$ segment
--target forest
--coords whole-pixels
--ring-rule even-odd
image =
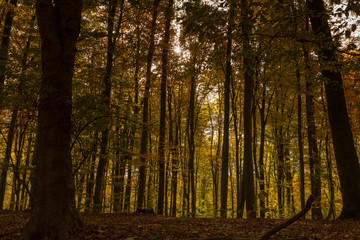
[[[148,213],[184,219],[201,218],[240,219],[288,219],[306,207],[306,199],[311,195],[314,201],[306,218],[314,220],[360,220],[360,168],[358,154],[360,147],[360,31],[360,2],[352,0],[56,0],[0,0],[0,142],[0,211],[32,211],[20,239],[67,239],[82,225],[81,214]]]

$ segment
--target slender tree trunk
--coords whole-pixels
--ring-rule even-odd
[[[232,86],[231,84],[232,90],[232,94],[231,101],[233,116],[233,123],[234,127],[235,141],[236,146],[235,147],[235,154],[236,174],[236,217],[240,219],[240,212],[241,192],[241,188],[240,181],[241,183],[240,165],[239,150],[240,146],[240,142],[238,128],[238,119],[237,115],[236,98],[234,83],[234,79],[232,77],[231,80]]]
[[[111,87],[111,80],[116,40],[119,30],[118,28],[114,30],[115,15],[118,2],[117,0],[109,0],[108,6],[107,47],[107,51],[106,70],[104,78],[104,89],[102,94],[103,100],[103,105],[109,116],[106,119],[106,125],[101,135],[102,135],[100,146],[100,156],[97,170],[95,188],[93,204],[93,210],[98,213],[102,211],[102,199],[101,195],[106,186],[106,181],[104,177],[105,172],[107,163],[108,147],[108,140],[110,128],[110,109]],[[122,19],[122,11],[124,0],[120,3],[122,4],[120,14],[118,25],[120,26]]]
[[[137,119],[140,108],[138,107],[139,101],[139,71],[140,65],[139,67],[140,53],[140,38],[141,34],[140,29],[140,24],[141,23],[137,22],[136,30],[137,38],[135,60],[134,84],[134,103],[133,114]],[[130,211],[131,194],[132,182],[132,158],[131,155],[127,162],[127,178],[125,190],[124,209],[125,213]],[[136,124],[133,124],[130,133],[130,150],[133,151],[135,143]],[[138,13],[138,20],[141,12],[139,8]]]
[[[277,147],[278,164],[277,173],[277,190],[278,200],[279,216],[280,218],[284,217],[284,193],[283,189],[284,183],[284,153],[283,134],[282,127],[279,128],[281,129],[277,130],[276,129],[277,134],[275,134],[277,139],[276,141]]]
[[[22,177],[23,181],[23,186],[21,192],[21,197],[20,195],[21,203],[20,210],[25,210],[27,206],[27,195],[29,194],[28,187],[27,175],[27,171],[23,171]],[[30,166],[30,160],[33,138],[31,134],[31,132],[28,137],[27,154],[26,153],[25,164],[25,169],[29,168]]]
[[[315,114],[314,115],[315,104],[313,98],[314,91],[311,76],[311,71],[309,54],[307,50],[305,45],[303,45],[304,58],[306,71],[305,78],[306,95],[305,97],[306,105],[307,125],[307,129],[309,149],[310,177],[311,183],[311,193],[314,198],[314,205],[311,210],[313,219],[322,219],[323,217],[321,209],[321,182],[320,173],[321,161],[317,145],[316,135]],[[307,30],[309,29],[308,23],[308,19],[306,19],[305,25]]]
[[[188,119],[188,125],[189,123],[188,130],[188,137],[189,159],[188,166],[189,176],[188,197],[189,199],[191,195],[191,213],[192,217],[195,217],[196,209],[196,194],[195,189],[194,168],[195,146],[194,140],[195,134],[195,101],[196,79],[195,67],[196,61],[196,56],[193,56],[193,63],[191,78],[190,95],[190,99]],[[189,208],[187,209],[190,209],[190,205]]]
[[[9,128],[7,141],[6,145],[5,156],[3,162],[2,170],[0,178],[0,209],[3,209],[4,200],[5,194],[6,182],[7,178],[7,174],[10,162],[11,155],[13,142],[15,134],[16,122],[18,112],[18,108],[16,107],[13,111]]]
[[[85,208],[85,212],[90,212],[91,208],[91,202],[93,189],[94,185],[95,173],[95,167],[97,155],[98,136],[98,132],[95,132],[94,137],[95,140],[93,149],[94,148],[95,149],[93,153],[91,155],[89,159],[88,167],[89,171],[87,178],[86,185],[86,191]]]
[[[19,210],[20,191],[21,187],[20,170],[20,165],[23,153],[23,149],[24,149],[27,124],[28,123],[24,123],[22,128],[18,130],[17,135],[17,141],[15,141],[16,144],[14,149],[15,151],[15,160],[16,158],[15,164],[13,167],[13,172],[14,174],[13,181],[15,192],[15,208],[14,208],[16,211]]]
[[[325,138],[325,153],[327,166],[329,185],[330,199],[329,204],[330,202],[329,211],[327,215],[326,220],[329,220],[330,218],[335,219],[335,195],[333,178],[332,174],[332,167],[331,160],[329,156],[329,135],[327,131]]]
[[[260,136],[259,157],[259,177],[260,199],[260,218],[265,218],[266,213],[265,204],[265,199],[266,195],[265,190],[265,170],[264,159],[265,137],[265,129],[266,125],[265,114],[265,106],[266,86],[264,82],[262,88],[262,95],[260,113]]]
[[[42,79],[40,97],[38,123],[38,149],[33,192],[35,196],[31,218],[19,239],[67,239],[81,224],[75,205],[75,199],[74,182],[72,174],[72,165],[70,151],[71,132],[72,90],[72,78],[73,74],[77,39],[80,28],[82,0],[64,0],[53,2],[49,0],[37,0],[36,5],[36,10],[42,44]]]
[[[172,162],[172,169],[171,190],[171,196],[172,194],[171,203],[171,216],[176,217],[177,207],[177,197],[178,169],[179,171],[178,162],[179,154],[178,150],[179,140],[178,142],[179,136],[179,123],[176,122],[176,115],[178,114],[175,114],[175,143],[173,138],[172,109],[172,95],[173,95],[171,91],[169,91],[168,105],[169,117],[169,141],[171,150]]]
[[[2,37],[1,41],[0,50],[0,109],[2,109],[4,98],[4,88],[6,73],[6,66],[8,58],[9,52],[10,38],[13,21],[14,15],[14,10],[13,10],[9,10],[6,14]],[[14,9],[17,5],[17,0],[10,0],[10,4],[14,6]]]
[[[9,128],[8,136],[2,170],[0,178],[0,209],[3,209],[3,205],[5,193],[7,174],[11,153],[12,144],[15,132],[15,125],[17,118],[19,108],[17,104],[15,104],[12,114],[12,116]],[[21,62],[21,68],[22,66],[20,81],[18,90],[21,95],[23,89],[24,81],[24,75],[27,67],[28,55],[32,38],[31,38],[33,27],[34,27],[35,17],[33,17],[30,23],[29,34],[25,47]],[[3,44],[8,45],[10,40],[3,36],[2,40],[2,44],[0,47],[0,53],[8,54],[2,51],[9,46],[3,48]],[[5,56],[0,56],[0,81],[3,76],[5,79],[5,72],[1,72],[2,66],[2,57],[8,58]],[[9,30],[5,25],[4,34],[10,34],[12,19],[11,21]],[[0,109],[2,104],[2,90],[0,85]],[[12,17],[12,14],[10,10],[6,15],[6,20],[9,16],[9,13]],[[16,1],[13,0],[14,6],[16,6]],[[6,58],[5,60],[4,70],[6,63]],[[1,86],[1,80],[0,83]]]
[[[307,7],[310,11],[310,19],[313,31],[320,43],[318,46],[318,54],[322,67],[322,76],[326,79],[325,84],[326,97],[328,109],[328,113],[333,143],[340,181],[341,191],[343,199],[343,207],[339,218],[344,219],[353,218],[360,219],[360,167],[354,143],[348,115],[341,74],[335,52],[335,47],[328,22],[328,16],[322,0],[306,0]]]
[[[160,119],[159,142],[159,147],[158,151],[159,157],[158,163],[159,169],[159,179],[158,202],[158,214],[163,214],[164,206],[164,187],[165,168],[164,170],[165,164],[165,156],[166,134],[166,99],[167,83],[168,61],[168,52],[170,40],[170,31],[172,15],[173,0],[169,0],[165,13],[166,13],[166,19],[164,37],[162,57],[162,64],[161,87],[161,100]]]
[[[152,22],[151,26],[150,41],[149,49],[147,57],[147,67],[146,76],[145,89],[143,101],[143,116],[142,118],[143,122],[141,138],[141,150],[140,148],[141,160],[140,158],[142,164],[139,169],[139,180],[138,195],[137,208],[139,209],[143,208],[144,201],[145,197],[146,175],[146,166],[145,168],[147,150],[148,140],[148,125],[149,99],[151,82],[152,72],[151,67],[152,69],[152,63],[155,47],[154,47],[156,27],[156,23],[158,12],[158,6],[161,0],[154,0],[153,7]]]
[[[235,3],[233,0],[229,0],[230,7],[227,34],[226,66],[224,87],[224,132],[223,136],[222,157],[221,183],[221,205],[220,214],[221,218],[227,218],[227,210],[228,188],[228,177],[229,153],[229,140],[230,108],[230,87],[232,71],[231,61],[232,41],[232,32],[234,19],[235,7]]]
[[[306,85],[306,102],[307,124],[308,137],[309,149],[310,175],[311,183],[311,193],[314,198],[314,204],[312,208],[312,219],[321,219],[323,218],[321,210],[321,186],[320,169],[321,165],[320,156],[318,150],[316,138],[316,130],[314,114],[314,102],[312,94],[313,94],[312,85],[309,78],[307,78]]]
[[[128,142],[130,137],[130,133],[129,133],[128,129],[124,129],[120,134],[117,126],[117,135],[116,140],[117,144],[115,153],[116,159],[114,164],[113,191],[113,208],[114,212],[123,212],[124,196],[125,171],[126,164],[131,156],[126,152],[129,146]]]
[[[297,123],[298,137],[299,158],[300,182],[300,195],[301,209],[303,209],[305,205],[305,181],[304,160],[303,148],[302,129],[302,96],[301,92],[302,92],[301,88],[301,84],[300,71],[298,63],[296,63],[296,67],[297,87],[298,92],[297,103],[297,117],[298,125]]]

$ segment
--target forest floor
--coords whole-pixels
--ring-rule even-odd
[[[243,219],[183,218],[166,217],[161,215],[153,214],[131,213],[129,214],[80,214],[85,226],[79,230],[70,240],[83,240],[87,239],[106,240],[118,239],[131,240],[141,240],[145,239],[152,240],[184,239],[199,238],[222,236],[237,238],[255,239],[276,225],[285,220],[261,219],[253,219],[249,220]],[[338,220],[334,221],[318,220],[300,220],[274,235],[271,239],[288,239],[302,237],[307,237],[312,240],[319,239],[345,239],[360,240],[360,222],[348,220]],[[0,239],[8,240],[17,239],[22,229],[25,225],[29,218],[30,212],[25,212],[0,211]]]

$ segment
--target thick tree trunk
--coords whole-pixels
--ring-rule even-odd
[[[141,138],[141,147],[140,151],[141,157],[140,159],[142,164],[139,169],[139,184],[138,191],[137,208],[139,209],[143,208],[144,201],[145,197],[146,175],[146,166],[145,168],[148,142],[148,122],[149,102],[150,88],[151,84],[152,70],[151,71],[154,51],[155,49],[154,43],[155,41],[156,23],[158,12],[158,6],[161,0],[154,0],[153,7],[152,22],[151,26],[150,41],[149,49],[147,57],[147,66],[145,88],[143,102],[143,113],[142,120],[143,122]]]
[[[25,239],[67,239],[81,224],[75,206],[75,199],[74,182],[72,174],[72,165],[70,152],[71,130],[71,116],[72,106],[71,102],[72,92],[72,81],[77,39],[80,28],[82,0],[60,0],[55,2],[48,0],[37,0],[36,5],[36,10],[42,44],[42,80],[40,96],[38,123],[38,148],[34,184],[34,191],[35,196],[31,218],[20,238]]]
[[[222,157],[221,182],[221,205],[220,214],[221,218],[227,218],[227,210],[228,188],[228,178],[229,170],[228,172],[229,162],[229,135],[230,113],[230,88],[232,69],[231,63],[232,41],[232,36],[235,8],[235,3],[233,0],[229,0],[230,7],[227,34],[226,66],[224,87],[224,132],[223,136]]]
[[[246,207],[247,213],[248,218],[256,218],[256,205],[255,192],[253,170],[252,143],[252,132],[251,113],[253,86],[253,63],[252,54],[249,35],[252,30],[250,11],[249,6],[247,0],[241,0],[242,9],[241,7],[242,23],[242,31],[244,36],[243,45],[243,59],[245,71],[244,76],[245,80],[244,97],[244,171]]]
[[[310,11],[310,19],[313,31],[316,36],[319,43],[318,48],[318,55],[322,65],[322,76],[326,79],[325,84],[326,97],[328,109],[328,113],[333,143],[340,181],[341,190],[343,201],[343,208],[339,218],[345,219],[350,218],[360,219],[360,167],[354,143],[348,115],[341,74],[335,52],[335,47],[328,22],[328,16],[322,0],[306,0],[307,7]]]

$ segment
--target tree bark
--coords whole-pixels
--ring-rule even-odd
[[[241,11],[242,19],[242,31],[244,36],[243,45],[243,62],[245,70],[244,75],[245,82],[244,95],[244,171],[246,207],[247,213],[248,218],[256,218],[256,206],[254,182],[253,169],[252,146],[252,132],[251,113],[253,85],[253,63],[252,54],[249,35],[252,31],[251,18],[249,6],[247,0],[242,0],[241,3],[242,7]]]
[[[316,130],[314,112],[314,102],[312,94],[313,93],[310,80],[307,76],[306,81],[306,102],[307,124],[308,139],[309,149],[310,175],[311,183],[311,193],[314,198],[314,206],[312,209],[312,219],[321,219],[323,218],[321,210],[321,189],[320,166],[321,168],[320,156],[318,150],[316,138]],[[307,59],[307,57],[304,58]]]
[[[322,75],[325,79],[325,88],[329,119],[333,143],[338,170],[343,201],[343,207],[339,218],[344,219],[354,218],[355,219],[360,219],[360,167],[355,147],[348,115],[340,68],[335,52],[335,45],[333,41],[328,20],[328,16],[322,0],[307,0],[306,4],[311,13],[309,14],[313,32],[317,38],[318,43],[318,56],[322,65]]]
[[[231,102],[232,109],[235,140],[235,145],[236,143],[235,150],[235,155],[236,175],[236,217],[240,219],[240,211],[241,193],[241,184],[240,163],[240,156],[239,158],[240,150],[240,140],[238,122],[237,112],[236,101],[236,97],[234,84],[234,80],[235,79],[231,78],[231,88],[232,93]]]
[[[167,83],[168,61],[168,52],[170,40],[170,32],[171,22],[172,16],[173,0],[169,0],[165,13],[166,20],[165,27],[163,47],[162,58],[162,64],[161,87],[161,100],[160,119],[159,142],[159,147],[158,151],[159,157],[158,161],[159,169],[159,179],[158,202],[158,214],[163,214],[164,206],[164,184],[165,178],[164,180],[165,174],[165,155],[166,133],[166,99]]]
[[[36,10],[42,45],[42,80],[40,94],[38,125],[38,149],[35,173],[34,188],[35,199],[31,217],[20,238],[25,239],[67,239],[81,224],[75,205],[74,180],[72,174],[72,164],[70,155],[72,98],[72,81],[76,49],[76,44],[80,28],[82,4],[82,0],[60,0],[55,2],[48,0],[36,0]]]
[[[2,38],[1,40],[0,51],[0,109],[2,108],[4,99],[4,88],[6,73],[6,66],[8,58],[9,53],[10,37],[13,21],[14,16],[14,12],[13,10],[9,10],[6,14],[5,19]],[[10,0],[10,4],[14,6],[15,8],[17,5],[17,0]]]
[[[188,168],[189,174],[188,199],[191,195],[191,213],[192,217],[195,217],[196,209],[196,193],[195,188],[194,167],[195,145],[194,139],[195,135],[195,101],[196,95],[195,97],[196,85],[196,56],[192,56],[193,60],[192,66],[192,70],[190,82],[190,98],[188,118],[188,139],[189,157]],[[194,54],[196,53],[191,53]]]
[[[233,0],[229,0],[230,7],[227,34],[226,66],[224,87],[224,132],[223,136],[222,157],[221,182],[221,205],[220,214],[221,218],[227,218],[227,207],[228,191],[228,187],[229,149],[229,140],[230,108],[230,87],[232,71],[231,61],[232,43],[232,35],[235,10],[235,3]]]
[[[179,151],[178,147],[179,143],[179,124],[176,119],[176,115],[178,115],[179,114],[175,113],[175,119],[174,117],[175,127],[175,140],[174,142],[173,135],[172,114],[172,98],[170,98],[174,95],[170,90],[169,93],[168,103],[169,109],[168,107],[169,115],[169,141],[171,150],[172,162],[172,169],[171,190],[171,196],[172,194],[171,203],[171,216],[176,217],[177,207],[177,194],[178,184],[179,156]]]
[[[305,204],[305,181],[304,160],[303,148],[302,127],[302,103],[301,84],[300,71],[298,63],[296,65],[297,89],[298,89],[297,106],[297,119],[298,125],[297,123],[298,137],[299,158],[300,183],[300,196],[301,208],[304,208]]]
[[[106,70],[104,78],[104,89],[102,93],[103,101],[103,105],[105,110],[109,116],[106,119],[106,124],[102,132],[101,137],[100,150],[100,154],[96,177],[95,188],[93,203],[93,211],[99,213],[101,212],[102,208],[102,199],[101,194],[106,185],[104,178],[105,171],[107,163],[108,142],[108,138],[110,130],[109,122],[110,116],[110,109],[111,87],[111,80],[113,64],[116,39],[119,29],[114,30],[114,25],[116,9],[118,2],[117,0],[109,0],[108,12],[107,33],[107,49]],[[122,10],[121,8],[120,17],[119,20],[119,24],[121,24],[122,18]],[[123,8],[124,0],[121,4]]]
[[[261,127],[260,132],[260,136],[259,157],[259,179],[260,197],[260,201],[259,205],[260,209],[260,218],[265,218],[266,213],[265,204],[265,199],[266,195],[265,190],[265,169],[264,160],[265,138],[265,130],[266,125],[265,110],[265,104],[266,88],[266,84],[264,83],[263,82],[262,91],[261,108],[259,109],[260,113],[260,123]]]
[[[6,186],[7,174],[10,162],[11,155],[13,142],[15,133],[17,115],[18,113],[18,108],[16,107],[13,111],[9,128],[7,141],[6,144],[5,156],[3,161],[2,164],[2,170],[0,180],[0,209],[4,209],[3,208],[5,193]]]
[[[96,131],[93,137],[94,137],[94,141],[93,146],[94,151],[89,158],[88,169],[89,172],[87,176],[86,187],[86,191],[85,208],[85,212],[90,212],[91,210],[91,202],[93,189],[94,185],[95,173],[95,167],[98,149],[97,144],[98,146],[98,132]]]
[[[147,57],[147,66],[145,88],[143,102],[143,113],[142,120],[143,122],[141,138],[141,147],[140,151],[141,157],[140,159],[142,164],[139,169],[139,185],[138,190],[137,209],[143,208],[144,201],[145,197],[146,175],[146,166],[145,168],[148,142],[148,131],[149,133],[148,125],[148,121],[149,115],[148,117],[149,107],[149,99],[151,82],[152,72],[151,67],[152,69],[152,63],[155,47],[154,47],[156,27],[156,23],[158,12],[158,6],[161,0],[154,0],[153,7],[152,22],[151,26],[150,41],[149,49]]]

